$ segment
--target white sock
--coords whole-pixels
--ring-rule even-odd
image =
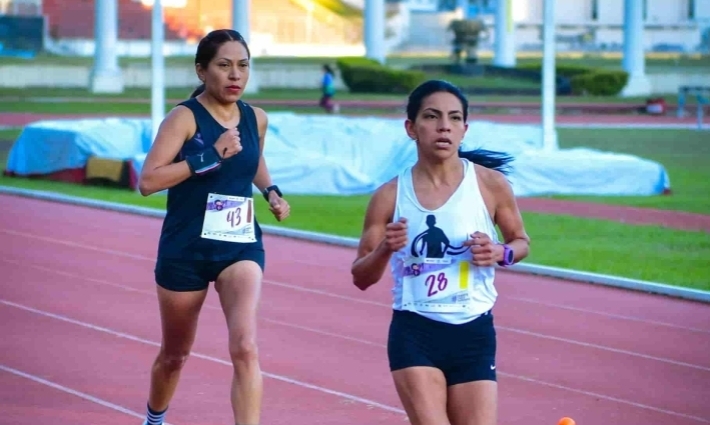
[[[161,412],[157,412],[152,409],[148,404],[147,406],[147,410],[146,425],[162,425],[166,414],[167,408]]]

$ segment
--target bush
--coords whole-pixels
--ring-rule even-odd
[[[407,94],[427,79],[426,73],[420,71],[398,70],[389,68],[380,64],[374,60],[362,57],[346,57],[337,60],[337,65],[340,71],[344,83],[352,93],[380,93]]]
[[[571,87],[572,94],[579,95],[604,96],[614,96],[619,94],[628,82],[628,72],[621,70],[612,70],[601,68],[596,68],[579,65],[556,64],[556,76],[564,78],[568,80]],[[538,63],[528,64],[517,66],[521,69],[531,70],[542,72],[542,64]]]
[[[583,95],[604,96],[613,96],[619,94],[627,84],[628,80],[628,73],[624,71],[612,70],[599,70],[575,76],[569,79],[573,94]]]

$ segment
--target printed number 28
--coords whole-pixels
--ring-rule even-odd
[[[231,227],[234,227],[239,225],[241,221],[241,209],[242,208],[238,207],[234,211],[230,211],[227,213],[226,220],[230,223]]]
[[[432,274],[426,278],[425,283],[428,288],[428,292],[427,296],[431,297],[436,294],[440,291],[444,291],[446,289],[448,282],[445,273],[442,272],[437,275]]]

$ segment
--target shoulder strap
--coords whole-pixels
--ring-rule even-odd
[[[204,106],[202,106],[196,98],[191,98],[178,103],[178,105],[184,106],[191,110],[195,118],[196,122],[206,120],[210,120],[211,116]]]

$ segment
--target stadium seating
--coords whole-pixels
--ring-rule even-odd
[[[347,44],[362,41],[362,16],[343,16],[313,0],[270,0],[268,1],[251,1],[251,32],[269,34],[276,43],[309,43],[316,40],[320,43]],[[181,39],[191,41],[198,39],[211,29],[231,27],[231,18],[232,0],[212,0],[208,1],[188,0],[185,8],[164,7],[166,41]],[[52,38],[89,39],[94,37],[95,0],[44,0],[43,11],[48,20],[49,33]],[[128,40],[140,40],[151,39],[151,9],[136,0],[118,0],[119,20],[119,39]]]

